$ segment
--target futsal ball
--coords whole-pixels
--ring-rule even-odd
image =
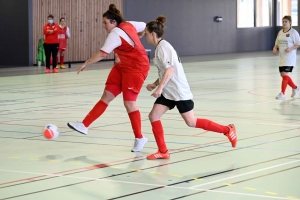
[[[51,140],[56,139],[58,137],[59,133],[58,127],[55,125],[51,124],[47,124],[44,128],[43,133],[45,138]]]

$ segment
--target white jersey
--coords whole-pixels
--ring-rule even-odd
[[[284,50],[295,45],[300,45],[300,39],[299,34],[295,29],[291,28],[290,28],[290,30],[286,32],[283,32],[283,30],[280,30],[277,36],[275,43],[279,48],[279,66],[295,66],[296,64],[296,57],[297,49],[295,49],[287,53],[286,51]]]
[[[117,27],[116,27],[112,29],[109,34],[105,41],[105,42],[101,50],[102,51],[106,53],[110,53],[116,48],[120,46],[121,46],[122,42],[120,37],[121,37],[127,42],[131,45],[134,46],[134,43],[126,33],[121,29]],[[134,26],[137,32],[137,33],[141,32],[145,30],[146,24],[143,22],[127,21],[130,23]]]
[[[162,94],[166,99],[177,101],[184,100],[189,100],[193,98],[189,85],[187,81],[185,73],[179,57],[178,57],[177,53],[170,43],[164,40],[161,40],[157,46],[155,50],[154,60],[153,58],[154,63],[158,69],[159,81],[161,81],[163,77],[164,73],[167,68],[173,67],[173,72],[172,76],[163,89]]]

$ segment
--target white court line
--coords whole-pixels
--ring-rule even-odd
[[[10,170],[0,169],[0,171],[4,172],[19,173],[26,174],[43,175],[52,177],[56,177],[69,178],[86,180],[97,181],[109,182],[116,183],[120,183],[129,184],[146,186],[161,187],[169,188],[174,189],[190,190],[199,191],[210,192],[215,193],[219,193],[228,194],[245,196],[260,197],[274,199],[276,199],[291,200],[291,198],[278,197],[262,195],[258,195],[245,193],[233,192],[224,191],[216,190],[203,189],[197,188],[189,188],[185,187],[171,186],[155,184],[144,183],[136,182],[122,181],[107,179],[92,178],[76,176],[70,176],[51,174],[40,173],[30,172],[20,171]]]
[[[259,172],[275,168],[280,167],[286,165],[292,164],[293,163],[300,162],[300,160],[295,160],[297,161],[293,161],[277,165],[274,166],[261,169],[250,172],[249,172],[242,174],[234,176],[229,177],[227,178],[221,179],[214,181],[198,185],[190,187],[190,189],[195,189],[195,188],[203,186],[212,184],[225,181],[226,180],[227,180],[243,176]]]

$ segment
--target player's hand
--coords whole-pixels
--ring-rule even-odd
[[[77,74],[78,74],[82,71],[88,66],[84,63],[81,67],[77,69]]]
[[[151,91],[156,88],[156,86],[153,82],[152,84],[148,84],[146,87],[147,90],[150,91]]]
[[[285,52],[289,53],[291,50],[292,49],[289,48],[285,49]]]
[[[273,48],[273,54],[276,55],[277,53],[277,48]]]
[[[158,88],[150,95],[156,98],[160,97],[162,92],[162,89]]]

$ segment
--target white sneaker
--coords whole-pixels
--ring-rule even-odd
[[[145,137],[141,138],[142,139],[135,138],[134,146],[132,150],[130,151],[133,152],[137,152],[141,150],[142,150],[142,149],[147,142],[149,140]]]
[[[276,95],[276,99],[279,100],[285,100],[285,96],[281,91],[277,97]]]
[[[68,125],[68,127],[81,133],[87,135],[88,133],[88,128],[86,127],[85,126],[82,122],[70,122],[66,125]]]
[[[296,89],[292,89],[292,93],[291,97],[295,97],[300,90],[300,87],[299,89],[298,85]]]

